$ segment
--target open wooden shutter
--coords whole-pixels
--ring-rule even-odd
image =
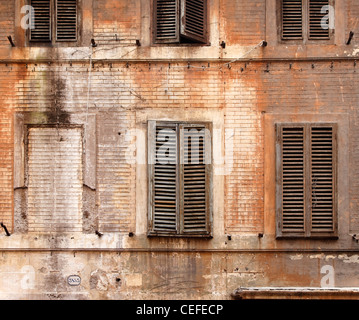
[[[177,225],[178,225],[177,215],[178,209],[178,189],[177,187],[178,173],[177,130],[177,126],[164,126],[158,125],[155,129],[155,154],[152,186],[153,186],[152,227],[153,231],[158,232],[177,233],[178,229]]]
[[[44,42],[51,41],[51,4],[50,0],[31,0],[31,5],[34,9],[34,18],[35,28],[30,29],[30,41],[42,41]]]
[[[330,126],[313,126],[311,129],[311,156],[310,160],[311,174],[311,227],[312,232],[330,232],[334,231],[335,211],[335,168],[336,162],[335,160],[336,148],[334,127]]]
[[[160,43],[179,43],[179,0],[154,0],[154,34],[155,42]]]
[[[181,0],[181,31],[180,35],[192,41],[206,43],[207,33],[207,0]]]
[[[56,0],[56,41],[76,41],[77,37],[77,0]]]
[[[183,145],[181,149],[181,174],[182,190],[181,212],[182,210],[181,228],[184,233],[208,233],[209,220],[208,187],[209,183],[208,178],[208,167],[207,144],[210,149],[209,142],[206,128],[202,126],[196,125],[189,126],[185,125],[180,127],[181,137],[181,141],[183,141]]]
[[[305,186],[304,137],[304,126],[288,126],[286,127],[279,127],[279,137],[281,146],[279,159],[277,159],[279,167],[279,175],[280,187],[279,200],[281,204],[279,207],[280,212],[281,228],[281,232],[300,233],[304,233],[305,221]]]
[[[282,39],[290,40],[299,39],[303,39],[303,5],[302,0],[282,0]]]
[[[332,124],[311,124],[289,124],[277,125],[277,228],[277,235],[282,236],[310,237],[315,236],[334,236],[337,230],[336,217],[336,126]]]
[[[330,33],[329,26],[327,29],[322,27],[322,21],[323,17],[327,15],[327,12],[322,13],[322,9],[325,5],[327,9],[328,7],[329,9],[329,0],[309,0],[309,39],[329,39],[329,31]],[[330,21],[325,19],[325,24],[330,23]],[[330,13],[329,15],[329,19],[330,19]]]

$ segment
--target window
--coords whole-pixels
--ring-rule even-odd
[[[332,0],[282,0],[282,40],[329,40],[334,29],[333,25],[334,21],[333,2]]]
[[[176,123],[149,121],[149,197],[149,235],[168,236],[211,236],[211,207],[210,203],[211,169],[211,141],[209,124],[193,123]]]
[[[277,156],[276,163],[277,171],[276,175],[277,235],[281,237],[313,237],[317,236],[324,237],[336,236],[337,227],[336,214],[336,124],[313,124],[307,123],[305,124],[278,124],[276,128],[277,136],[276,148]]]
[[[207,0],[154,0],[154,39],[155,43],[177,44],[182,43],[188,43],[203,44],[207,43]]]
[[[31,0],[30,3],[34,10],[34,16],[33,20],[34,24],[34,28],[30,29],[30,42],[46,42],[75,41],[77,40],[77,0]]]
[[[82,232],[82,194],[83,190],[82,159],[83,152],[82,139],[82,130],[80,127],[72,128],[52,127],[54,126],[43,127],[31,126],[28,130],[27,170],[28,174],[28,227],[30,232]]]

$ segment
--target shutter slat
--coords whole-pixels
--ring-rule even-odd
[[[302,4],[302,0],[282,0],[282,38],[287,40],[302,39],[303,37],[303,17]]]
[[[281,132],[282,148],[281,163],[282,169],[282,228],[283,232],[304,232],[304,205],[305,207],[304,198],[304,131],[303,127],[283,127]]]
[[[56,15],[56,37],[57,41],[77,41],[77,0],[57,0]]]
[[[192,41],[197,42],[206,43],[207,31],[207,23],[206,19],[207,13],[207,0],[181,0],[181,36]]]
[[[329,5],[329,0],[309,0],[309,39],[329,39],[329,28],[327,29],[322,28],[321,22],[322,22],[323,17],[327,15],[327,13],[321,13],[322,8]]]
[[[34,18],[33,20],[35,25],[35,29],[30,29],[30,41],[42,41],[44,42],[51,41],[51,11],[50,0],[31,0],[31,5],[34,9]]]
[[[334,164],[334,158],[333,151],[334,147],[333,142],[333,127],[312,127],[311,130],[311,202],[312,214],[311,225],[312,231],[327,232],[333,231],[334,225],[334,174],[333,170]]]

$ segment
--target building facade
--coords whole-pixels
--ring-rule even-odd
[[[359,3],[354,0],[167,0],[0,0],[0,223],[0,298],[7,299],[219,299],[278,297],[357,298],[359,285],[359,213],[359,119],[358,64]]]

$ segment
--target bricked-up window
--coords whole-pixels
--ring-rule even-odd
[[[282,0],[282,6],[281,10],[282,16],[282,40],[329,40],[333,32],[333,6],[334,4],[332,0]]]
[[[30,29],[30,41],[35,42],[42,42],[75,41],[77,40],[77,0],[31,0],[30,3],[34,10],[34,28]]]
[[[149,235],[166,236],[211,236],[211,196],[210,192],[211,186],[211,137],[209,124],[193,123],[176,123],[149,121],[148,133],[149,163]]]
[[[155,43],[162,43],[173,44],[186,43],[203,44],[207,43],[207,0],[154,0],[154,39]]]
[[[27,155],[28,161],[27,165],[28,179],[28,227],[30,232],[82,232],[82,198],[83,186],[82,163],[83,150],[82,143],[82,128],[36,127],[30,127],[28,130],[28,150]]]
[[[305,123],[307,124],[277,124],[276,128],[277,134],[276,150],[277,154],[276,194],[277,212],[277,236],[282,237],[335,237],[337,233],[336,184],[337,147],[336,136],[337,126],[333,124]]]

